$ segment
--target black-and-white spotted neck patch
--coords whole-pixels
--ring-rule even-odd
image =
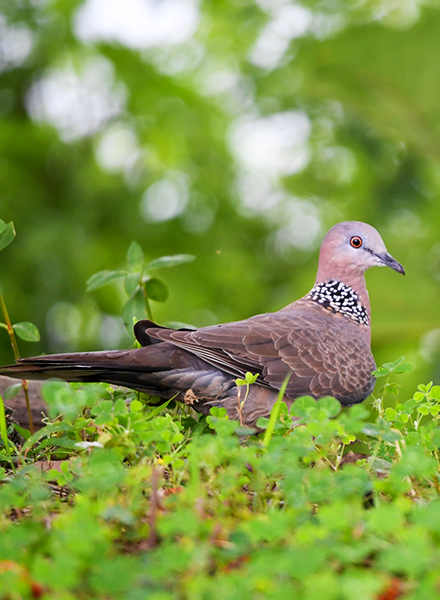
[[[326,308],[345,315],[362,325],[369,325],[369,317],[365,307],[360,303],[358,294],[350,287],[337,280],[331,280],[315,285],[307,296],[313,301]]]

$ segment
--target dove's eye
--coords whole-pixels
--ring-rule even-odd
[[[354,236],[350,239],[350,243],[352,247],[356,248],[360,248],[362,245],[362,239],[358,236]]]

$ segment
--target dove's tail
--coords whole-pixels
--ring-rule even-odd
[[[19,359],[16,365],[0,367],[0,375],[16,379],[27,379],[36,380],[59,379],[70,382],[103,382],[126,387],[166,399],[179,395],[181,400],[187,390],[203,390],[203,395],[217,397],[235,384],[232,377],[213,368],[205,362],[186,351],[167,343],[159,343],[144,347],[122,351],[107,351],[61,354]]]

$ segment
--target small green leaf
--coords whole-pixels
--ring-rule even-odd
[[[187,254],[176,254],[178,255],[167,256],[163,256],[153,260],[147,265],[146,269],[157,268],[172,267],[177,266],[184,263],[192,261],[196,258],[196,256]]]
[[[167,300],[169,293],[167,286],[163,282],[157,278],[144,278],[144,284],[148,297],[152,300],[159,302],[164,302]]]
[[[243,426],[244,427],[239,427],[235,429],[235,434],[239,437],[243,437],[253,435],[256,433],[256,429],[251,428]]]
[[[147,317],[146,311],[144,294],[142,289],[138,287],[126,303],[123,309],[122,316],[124,324],[128,332],[132,335],[133,333],[133,322]]]
[[[0,231],[0,251],[9,245],[13,240],[16,234],[13,222],[6,224],[1,220]]]
[[[293,416],[297,416],[304,417],[309,415],[311,410],[315,409],[317,406],[317,401],[313,397],[305,395],[306,396],[302,396],[295,400],[291,407],[290,414]]]
[[[322,398],[318,400],[317,405],[318,403],[319,408],[323,408],[329,417],[336,417],[341,411],[341,405],[339,401],[332,397],[328,396]]]
[[[96,273],[90,277],[86,284],[86,291],[89,292],[93,290],[97,289],[105,285],[114,280],[122,277],[127,275],[127,271],[123,270],[109,271],[111,270],[105,270]]]
[[[263,417],[259,417],[256,423],[256,426],[260,429],[267,429],[269,422],[269,418]]]
[[[138,400],[133,400],[131,403],[130,408],[131,412],[141,412],[143,408],[143,404]]]
[[[385,410],[385,418],[389,421],[394,421],[396,420],[398,415],[396,410],[390,407]]]
[[[257,374],[253,374],[250,372],[246,372],[245,379],[246,383],[250,385],[256,382],[257,379],[259,375],[257,372]]]
[[[239,386],[247,385],[247,382],[243,379],[237,378],[235,381],[236,385]]]
[[[134,240],[130,245],[127,254],[127,261],[130,267],[134,270],[138,270],[142,269],[144,261],[144,253],[140,245]]]
[[[366,407],[360,404],[358,404],[349,408],[349,414],[351,419],[356,420],[365,420],[369,417],[370,413],[366,408]]]
[[[415,369],[415,365],[411,363],[404,363],[394,368],[394,372],[397,373],[408,373],[414,370]]]
[[[129,273],[126,277],[124,283],[125,290],[128,296],[130,297],[134,292],[139,285],[140,283],[140,274],[141,273],[138,272],[134,273]]]
[[[17,383],[10,386],[4,391],[4,396],[5,400],[9,400],[13,398],[19,393],[22,388],[22,384],[21,383]]]
[[[426,393],[429,392],[433,383],[434,382],[431,382],[427,384],[419,384],[417,387],[419,390]]]
[[[16,334],[22,339],[26,341],[33,342],[38,342],[40,339],[40,334],[38,328],[33,323],[29,322],[21,322],[13,325],[13,328]]]
[[[212,407],[210,410],[210,414],[216,418],[220,418],[229,419],[226,408],[222,407]]]
[[[431,398],[435,400],[439,399],[440,397],[440,385],[435,385],[431,388],[430,392]]]
[[[14,422],[13,426],[16,431],[26,440],[30,437],[31,434],[30,431],[22,427],[15,423]]]
[[[163,411],[176,397],[177,396],[174,396],[168,400],[164,402],[163,401],[163,400],[159,398],[160,404],[145,414],[143,418],[146,420],[154,420],[159,413]]]
[[[413,397],[405,402],[403,406],[404,406],[406,413],[407,411],[409,415],[417,405],[416,399],[415,401]]]
[[[390,371],[391,373],[390,369],[386,368],[383,366],[379,367],[378,368],[378,369],[372,372],[372,375],[377,378],[383,377],[389,375]]]
[[[401,356],[393,362],[389,363],[384,363],[383,366],[384,367],[394,371],[396,367],[400,365],[405,359],[405,357],[403,356]]]
[[[399,384],[395,383],[389,383],[385,386],[384,391],[385,389],[386,393],[390,393],[394,395],[396,395],[399,393],[400,389],[401,386]]]
[[[245,380],[248,385],[254,384],[258,377],[258,374],[255,374],[255,375],[250,372],[246,372],[245,376]]]

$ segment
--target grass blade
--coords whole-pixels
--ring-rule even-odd
[[[275,425],[278,419],[281,406],[288,383],[289,380],[292,374],[290,371],[284,380],[279,392],[277,399],[272,409],[267,428],[265,432],[263,440],[263,444],[266,446],[269,444],[272,437],[274,431]]]
[[[4,402],[2,397],[0,394],[0,435],[2,439],[4,446],[10,461],[11,461],[11,454],[9,442],[7,432],[7,427]]]

